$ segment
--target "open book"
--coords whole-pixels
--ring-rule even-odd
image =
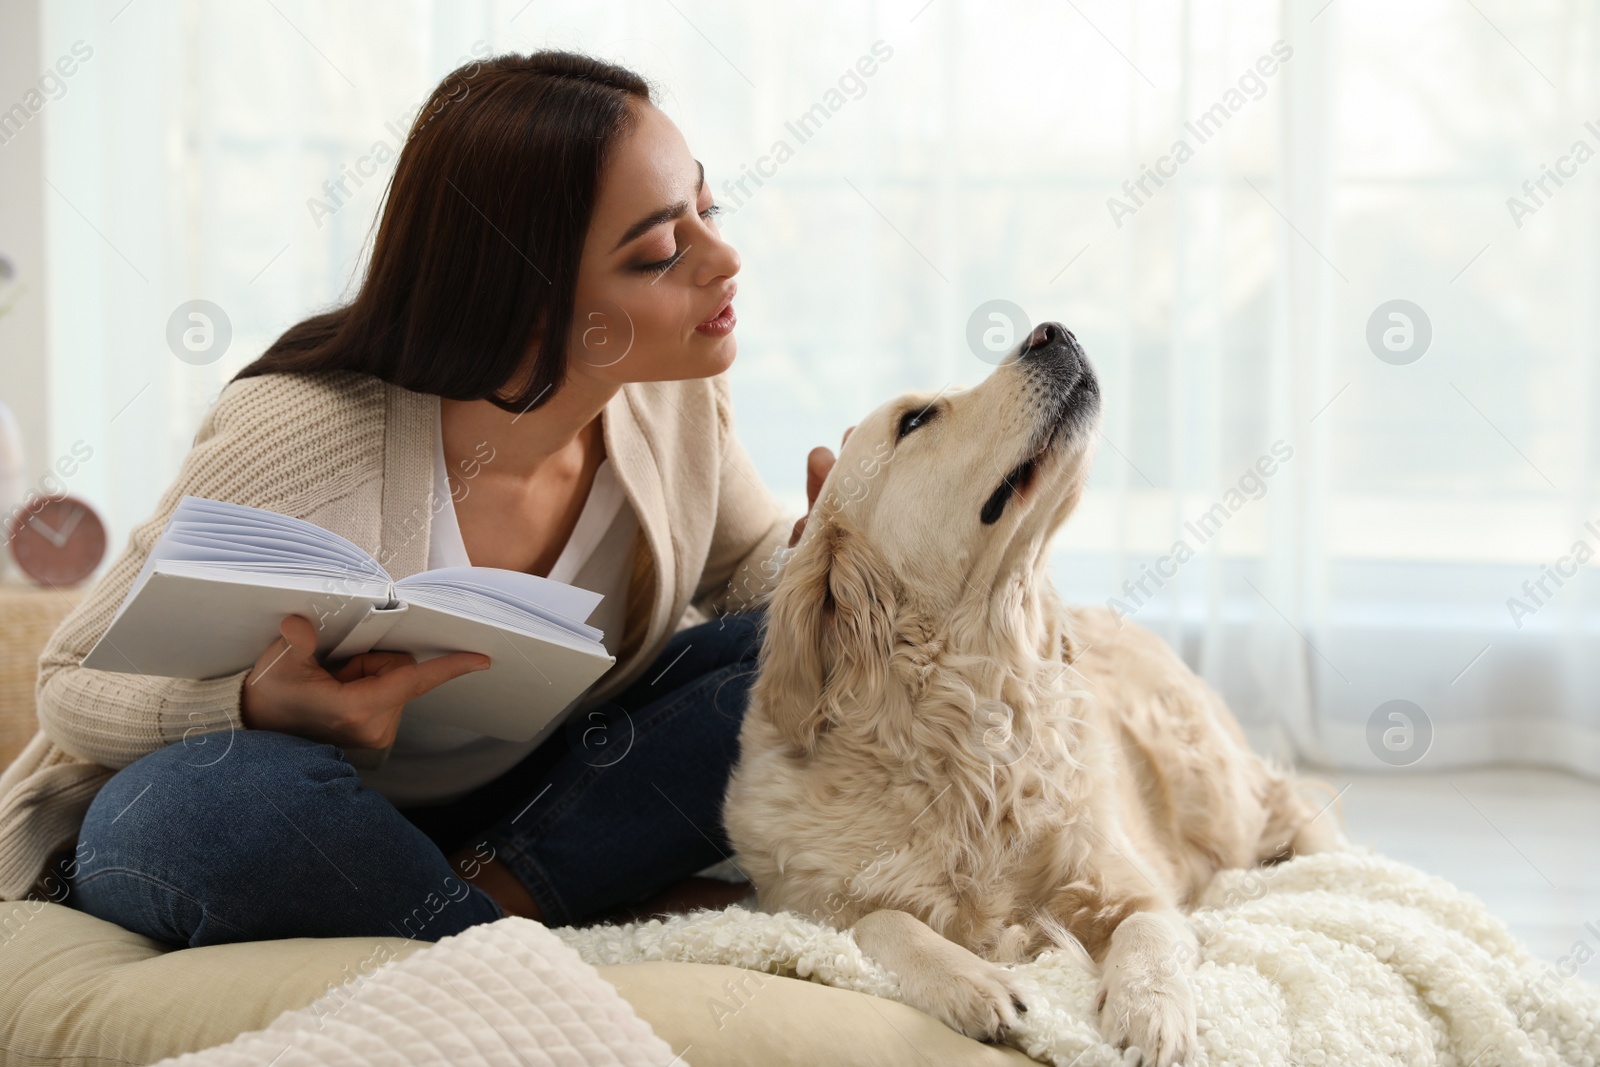
[[[407,703],[405,713],[507,740],[527,741],[540,734],[615,662],[601,642],[602,631],[581,621],[594,612],[604,595],[526,573],[487,567],[454,567],[426,571],[396,581],[363,549],[346,539],[304,520],[238,504],[183,496],[110,626],[80,664],[90,669],[194,679],[219,678],[251,667],[277,637],[283,616],[301,614],[318,628],[317,656],[325,666],[372,649],[409,652],[420,661],[457,650],[489,655],[491,668],[462,675]]]

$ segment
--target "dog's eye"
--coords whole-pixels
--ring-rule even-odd
[[[914,430],[924,425],[934,417],[936,409],[930,407],[914,411],[908,411],[902,417],[899,424],[897,439],[902,438]]]

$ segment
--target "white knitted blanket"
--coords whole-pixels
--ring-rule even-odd
[[[1446,1067],[1593,1064],[1600,1060],[1600,988],[1561,974],[1574,969],[1537,961],[1477,899],[1439,878],[1359,850],[1302,857],[1270,869],[1224,872],[1211,884],[1192,917],[1200,937],[1201,960],[1193,976],[1199,1011],[1200,1065],[1326,1064],[1330,1067],[1437,1064]],[[860,953],[850,936],[787,914],[769,915],[734,907],[645,923],[553,931],[592,964],[671,960],[737,965],[801,977],[890,998],[899,995],[895,978]],[[1014,968],[1034,988],[1021,1024],[1008,1042],[1035,1059],[1063,1067],[1114,1067],[1126,1059],[1100,1040],[1091,1011],[1098,979],[1070,952],[1054,951]],[[1590,940],[1587,931],[1574,931],[1574,942]]]
[[[1224,872],[1213,882],[1193,915],[1203,954],[1193,977],[1199,1003],[1200,1057],[1190,1067],[1294,1064],[1477,1067],[1584,1064],[1600,1062],[1600,988],[1561,974],[1594,951],[1589,931],[1574,931],[1575,950],[1567,968],[1535,960],[1475,898],[1434,877],[1367,852],[1311,855],[1265,870]],[[787,914],[767,915],[736,906],[645,923],[556,930],[515,918],[473,928],[371,974],[224,1046],[162,1062],[183,1067],[320,1064],[413,1067],[435,1064],[664,1065],[680,1061],[590,965],[665,960],[728,964],[793,975],[885,997],[898,996],[896,979],[860,953],[850,936]],[[1033,1058],[1062,1067],[1121,1067],[1126,1057],[1100,1041],[1091,1010],[1097,979],[1072,953],[1057,950],[1016,968],[1030,987],[1029,1010],[1008,1041]]]
[[[511,918],[476,926],[335,989],[307,1007],[282,1014],[265,1029],[241,1035],[226,1045],[161,1061],[172,1067],[435,1067],[518,1065],[525,1067],[660,1067],[681,1062],[611,985],[539,923]]]

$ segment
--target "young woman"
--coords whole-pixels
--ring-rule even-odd
[[[204,420],[175,484],[41,656],[38,737],[0,780],[0,897],[63,884],[69,904],[158,940],[188,945],[280,937],[401,935],[430,941],[512,913],[560,925],[663,891],[727,856],[720,809],[759,642],[759,597],[801,524],[783,516],[734,435],[725,371],[733,361],[736,252],[719,236],[705,173],[635,73],[582,56],[548,52],[474,62],[448,76],[421,110],[396,164],[363,285],[351,304],[297,324],[230,382]],[[382,651],[319,665],[316,621],[291,615],[253,668],[222,679],[190,681],[86,670],[76,664],[105,630],[182,495],[221,498],[305,518],[361,544],[397,578],[428,568],[471,564],[527,571],[605,593],[593,618],[618,662],[578,700],[566,726],[536,747],[404,718],[404,702],[492,659],[464,651],[426,660]],[[807,459],[813,500],[832,455],[819,447]]]

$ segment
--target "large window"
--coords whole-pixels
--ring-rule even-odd
[[[1118,605],[1171,640],[1231,700],[1259,745],[1366,766],[1535,758],[1600,773],[1593,554],[1600,551],[1595,378],[1600,267],[1600,19],[1593,5],[1498,1],[1381,4],[1368,0],[1015,3],[951,0],[803,5],[667,3],[411,2],[376,20],[366,4],[297,0],[242,4],[112,0],[47,7],[43,61],[92,49],[47,111],[54,445],[88,441],[96,452],[71,487],[104,506],[118,541],[153,508],[222,382],[291,322],[348,294],[405,126],[424,95],[456,63],[489,50],[577,47],[632,65],[655,80],[727,209],[723,226],[744,257],[735,388],[739,431],[770,485],[800,510],[804,455],[897,391],[980,380],[1015,316],[1063,321],[1080,336],[1106,384],[1104,438],[1088,495],[1056,547],[1055,579],[1069,599]],[[168,334],[193,299],[221,308],[232,338],[214,362],[178,358]]]

